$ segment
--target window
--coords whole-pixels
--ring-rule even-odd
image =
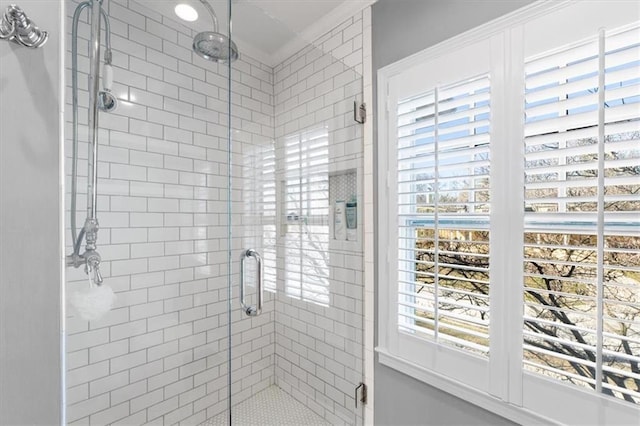
[[[612,424],[640,424],[640,17],[638,8],[624,2],[578,2],[569,4],[533,5],[498,23],[493,23],[382,70],[379,76],[379,169],[390,171],[379,178],[379,352],[381,361],[452,392],[463,392],[475,402],[520,422],[547,420],[578,424],[599,421]]]

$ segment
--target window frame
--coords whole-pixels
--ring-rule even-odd
[[[560,22],[573,14],[572,6],[585,8],[587,21],[615,25],[616,20],[599,16],[598,7],[591,7],[583,2],[538,2],[448,40],[379,70],[377,87],[378,145],[378,221],[377,225],[378,257],[378,344],[376,351],[381,363],[519,423],[584,423],[599,419],[615,422],[640,422],[640,407],[524,371],[522,354],[523,330],[522,323],[524,210],[524,143],[507,143],[507,141],[524,141],[524,90],[525,32],[531,22]],[[491,274],[491,290],[490,356],[487,365],[477,364],[469,354],[431,342],[417,342],[397,331],[397,233],[398,229],[395,180],[397,176],[395,141],[397,137],[395,115],[392,110],[398,103],[398,93],[414,82],[417,76],[439,79],[433,74],[444,65],[451,66],[461,51],[473,55],[483,43],[488,43],[491,54],[490,72],[492,80],[491,95],[491,214],[490,223],[491,259],[502,266]],[[550,34],[532,47],[540,52],[563,44]],[[458,81],[456,75],[447,68],[447,83]],[[469,76],[479,74],[476,70],[470,72]],[[508,194],[521,194],[517,198]]]

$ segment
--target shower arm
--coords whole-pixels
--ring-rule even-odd
[[[201,0],[199,1],[203,4],[210,14],[212,18],[213,22],[213,28],[214,32],[218,32],[218,20],[216,15],[215,12],[210,4],[205,0]]]

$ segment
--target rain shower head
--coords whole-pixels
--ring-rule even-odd
[[[200,0],[201,2],[209,12],[213,21],[213,31],[207,31],[198,33],[194,38],[193,45],[193,50],[201,57],[207,60],[226,63],[235,61],[239,56],[236,44],[225,35],[218,32],[218,25],[217,18],[213,9],[206,0]]]
[[[193,49],[198,55],[207,60],[218,62],[234,62],[238,57],[238,51],[235,43],[226,36],[216,32],[207,31],[199,33],[195,36],[193,44]]]

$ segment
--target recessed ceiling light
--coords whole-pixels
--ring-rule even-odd
[[[187,4],[178,4],[174,10],[177,16],[182,19],[186,21],[191,22],[198,20],[198,14],[196,10],[191,6]]]

